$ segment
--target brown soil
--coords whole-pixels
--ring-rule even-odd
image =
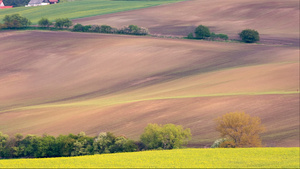
[[[238,33],[247,28],[258,30],[261,36],[261,43],[274,44],[282,44],[295,46],[299,46],[299,0],[287,0],[283,1],[275,0],[225,0],[211,0],[207,1],[199,0],[190,0],[173,4],[143,9],[87,18],[83,18],[74,20],[74,23],[79,23],[87,25],[91,25],[95,24],[102,25],[104,24],[119,27],[133,24],[148,28],[151,34],[181,36],[187,36],[189,32],[193,32],[196,27],[201,24],[209,27],[212,32],[228,34],[231,39],[238,39]]]
[[[251,44],[216,42],[119,35],[84,33],[35,31],[10,31],[0,32],[0,131],[12,135],[18,132],[25,134],[41,134],[45,133],[57,135],[83,131],[94,136],[103,131],[111,131],[118,135],[124,134],[130,138],[137,139],[148,123],[176,123],[191,128],[193,136],[190,146],[207,146],[220,136],[214,129],[214,118],[228,112],[241,111],[260,117],[267,130],[262,136],[264,143],[268,146],[299,146],[299,1],[295,0],[226,0],[191,0],[173,4],[95,17],[74,20],[75,23],[90,24],[105,24],[117,27],[133,24],[149,28],[150,32],[157,35],[185,36],[194,30],[196,26],[202,24],[210,27],[213,32],[227,34],[232,38],[237,38],[237,33],[246,28],[257,29],[261,35],[261,44]]]

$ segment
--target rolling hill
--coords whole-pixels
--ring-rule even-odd
[[[95,135],[106,130],[137,140],[147,123],[172,123],[191,128],[193,136],[190,146],[202,146],[209,145],[219,137],[215,129],[214,119],[227,112],[242,111],[261,118],[267,130],[262,136],[265,146],[299,146],[299,46],[299,22],[295,14],[299,13],[298,1],[267,3],[268,1],[222,1],[214,0],[212,1],[189,1],[138,10],[74,20],[74,22],[86,24],[105,24],[116,26],[131,24],[148,27],[153,34],[183,36],[197,25],[203,23],[217,33],[227,33],[233,37],[238,31],[251,26],[261,33],[262,40],[260,44],[251,44],[201,41],[178,39],[86,33],[36,31],[0,31],[0,131],[11,135],[19,132],[25,134],[41,134],[45,133],[56,135],[84,131],[89,135]],[[272,13],[279,9],[285,11],[281,19]],[[205,7],[206,12],[211,11],[211,15],[202,15],[205,11],[196,9]],[[241,15],[241,11],[251,11],[252,15]],[[270,14],[262,13],[263,9],[256,6],[264,7]],[[178,21],[176,22],[170,18],[174,14]],[[216,10],[218,6],[222,6],[223,10]],[[189,21],[186,13],[193,17]],[[182,23],[187,29],[180,29]]]

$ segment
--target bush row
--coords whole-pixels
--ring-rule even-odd
[[[77,135],[72,134],[66,135],[61,135],[57,137],[46,135],[44,135],[41,137],[34,135],[28,135],[24,137],[20,134],[16,134],[15,137],[11,138],[4,134],[0,133],[0,157],[5,158],[28,158],[33,157],[37,158],[44,157],[54,157],[71,156],[88,155],[105,153],[124,152],[136,151],[138,147],[135,142],[126,138],[122,136],[118,137],[115,136],[111,133],[100,133],[98,137],[93,138],[93,137],[86,136],[84,131]]]
[[[149,34],[148,29],[136,26],[137,25],[130,25],[119,29],[106,25],[85,25],[77,24],[73,27],[72,31],[77,32],[86,32],[109,33],[127,34],[138,35],[145,35]],[[32,22],[26,18],[21,16],[18,14],[13,14],[11,15],[7,15],[3,18],[4,24],[0,24],[0,29],[9,29],[24,28],[28,27]],[[196,39],[217,40],[228,40],[228,36],[225,34],[216,34],[213,32],[211,33],[208,27],[201,25],[195,29],[194,35],[192,32],[186,37],[189,39]],[[239,35],[242,41],[248,43],[252,43],[256,42],[260,40],[259,34],[256,30],[246,29],[239,33]],[[72,26],[72,21],[67,18],[59,18],[55,20],[54,28],[59,29],[68,28]],[[49,28],[53,23],[46,18],[42,18],[38,23],[39,27]]]
[[[81,24],[77,24],[73,27],[72,31],[77,32],[90,32],[105,33],[109,33],[126,34],[141,35],[145,35],[149,34],[149,31],[145,28],[139,27],[135,25],[131,25],[127,26],[124,27],[119,29],[111,27],[112,26],[104,25],[87,25],[85,26]]]
[[[55,157],[72,156],[89,155],[106,153],[129,152],[151,149],[166,149],[179,148],[189,140],[191,135],[189,129],[183,129],[182,126],[177,126],[173,124],[167,124],[163,126],[155,124],[149,124],[145,129],[144,133],[141,136],[141,141],[134,141],[129,139],[124,136],[115,136],[113,133],[107,132],[100,133],[97,137],[92,137],[86,136],[84,132],[82,132],[76,135],[72,134],[66,135],[61,135],[57,137],[47,135],[43,135],[42,137],[34,135],[28,135],[24,138],[22,134],[17,134],[11,138],[7,135],[0,132],[0,158],[29,158],[33,157],[37,158],[48,157]]]
[[[214,40],[228,40],[228,35],[224,34],[215,34],[214,32],[210,32],[209,28],[205,26],[201,25],[199,25],[195,30],[194,34],[192,33],[188,34],[187,38],[190,39],[197,39]],[[252,43],[256,42],[260,40],[259,35],[259,34],[256,30],[246,29],[239,33],[239,35],[242,41],[248,43]],[[194,35],[195,33],[195,37]]]

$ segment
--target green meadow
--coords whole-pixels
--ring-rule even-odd
[[[85,0],[83,1],[76,1],[70,2],[60,3],[53,5],[42,6],[32,7],[18,7],[10,9],[4,9],[0,10],[0,21],[7,15],[18,13],[21,15],[26,17],[31,20],[33,24],[37,24],[38,21],[43,17],[45,17],[52,21],[53,21],[57,18],[67,18],[72,19],[88,17],[94,16],[125,11],[143,8],[165,4],[174,2],[178,2],[180,0],[165,0],[143,1],[122,1],[100,0]]]
[[[10,167],[11,168],[96,168],[164,168],[300,168],[299,159],[299,153],[300,149],[298,148],[245,148],[223,149],[219,148],[215,149],[182,149],[138,152],[95,155],[90,156],[72,157],[53,158],[35,159],[18,159],[0,160],[0,168]]]

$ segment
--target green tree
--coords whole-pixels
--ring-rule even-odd
[[[201,25],[199,25],[195,30],[195,35],[197,39],[203,39],[209,37],[210,37],[211,33],[210,35],[210,31],[208,27]]]
[[[135,144],[133,140],[130,140],[123,136],[122,136],[115,138],[115,142],[114,144],[110,146],[110,151],[111,153],[122,152],[131,152],[136,151],[138,147]]]
[[[116,138],[113,133],[107,132],[103,132],[98,135],[98,137],[96,137],[93,144],[94,148],[94,150],[95,154],[110,153],[111,151],[111,146],[115,144]]]
[[[105,25],[101,25],[100,28],[100,32],[103,33],[112,33],[113,32],[113,28],[111,26]]]
[[[93,139],[87,136],[86,136],[84,132],[80,132],[77,136],[77,138],[73,146],[73,150],[71,154],[73,156],[84,155],[88,155],[93,154],[93,149],[92,147],[93,143]]]
[[[62,29],[63,27],[70,28],[68,27],[72,26],[72,21],[70,19],[66,18],[59,18],[55,20],[55,26],[54,24],[55,28],[59,28]]]
[[[48,27],[54,24],[46,18],[42,18],[38,21],[38,25],[42,27],[45,27],[50,28]]]
[[[216,120],[217,125],[216,130],[222,135],[220,136],[227,139],[222,143],[221,143],[220,147],[260,147],[261,145],[261,140],[259,136],[259,134],[263,132],[266,129],[261,125],[261,121],[259,117],[252,117],[249,115],[244,113],[236,112],[232,112],[226,114],[221,117],[218,117]]]
[[[183,129],[183,127],[179,125],[169,124],[163,125],[165,126],[154,124],[148,124],[148,126],[144,129],[144,133],[142,134],[140,138],[142,143],[145,144],[148,149],[155,149],[159,148],[166,149],[180,148],[183,144],[187,144],[187,143],[191,138],[191,133],[189,128],[187,129]]]
[[[5,134],[4,135],[1,131],[0,133],[0,158],[3,157],[7,156],[5,154],[5,152],[6,144],[9,138],[9,136]]]
[[[14,14],[10,15],[5,15],[4,19],[3,19],[5,27],[10,29],[13,28],[21,28],[28,27],[31,23],[31,21],[26,18],[21,16],[18,14]]]
[[[249,43],[253,43],[259,41],[260,39],[259,34],[256,30],[246,29],[244,30],[243,31],[239,33],[239,35],[243,42]]]

